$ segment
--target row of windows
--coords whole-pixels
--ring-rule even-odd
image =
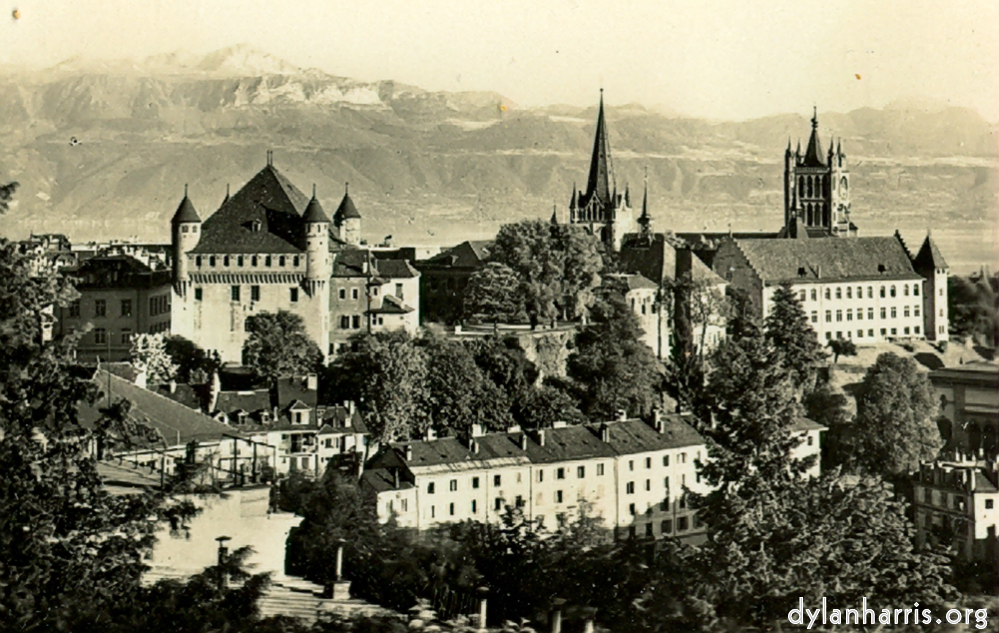
[[[690,528],[689,517],[678,517],[676,525],[677,532],[687,532]],[[673,522],[671,518],[660,522],[660,533],[667,535],[673,533]],[[645,536],[649,538],[654,537],[653,526],[652,522],[645,524]],[[637,538],[637,526],[633,525],[629,527],[629,534],[631,538]],[[693,521],[694,529],[698,528],[700,524],[697,516],[694,514]]]
[[[156,316],[170,311],[169,295],[161,295],[163,296],[151,297],[149,299],[149,312],[150,316]]]
[[[248,259],[250,267],[258,267],[262,258],[264,268],[272,268],[275,257],[270,255],[266,255],[261,257],[256,255],[248,256],[241,255],[235,256],[223,255],[221,258],[222,267],[229,267],[235,259],[235,267],[244,267]],[[205,257],[198,255],[195,258],[195,266],[200,269],[207,260],[207,267],[212,268],[216,267],[219,259],[218,256],[212,255]],[[286,266],[288,257],[281,255],[276,257],[278,269]],[[291,257],[292,267],[297,268],[300,266],[301,258],[298,254]]]
[[[635,494],[635,482],[626,482],[626,494]],[[667,496],[669,495],[670,485],[669,477],[664,477],[664,489]],[[645,479],[645,491],[652,491],[652,486],[651,479]],[[681,486],[686,486],[686,475],[681,473]],[[701,474],[697,473],[697,482],[701,483]]]
[[[845,312],[846,321],[853,321],[855,316],[857,321],[864,320],[864,308],[857,308],[855,313],[853,309],[846,309]],[[879,313],[882,320],[889,318],[894,319],[898,317],[897,307],[881,307]],[[902,312],[903,318],[916,317],[920,317],[921,314],[919,305],[912,306],[911,311],[909,306],[907,305],[902,307]],[[840,309],[835,311],[835,322],[843,322],[844,311]],[[825,310],[825,322],[829,323],[833,321],[833,310]],[[875,316],[875,308],[867,308],[867,320],[874,320]],[[810,316],[811,323],[818,323],[818,311],[811,311]]]
[[[102,318],[108,316],[108,309],[107,300],[103,299],[97,299],[94,303],[94,316]],[[131,299],[120,300],[120,317],[128,317],[132,316],[133,306]],[[76,300],[69,305],[69,317],[80,317],[81,313],[80,306],[80,301]]]
[[[907,326],[902,329],[904,336],[917,335],[921,335],[921,326],[916,326],[911,328]],[[880,328],[880,337],[893,336],[898,336],[898,328]],[[863,329],[856,329],[856,338],[864,338],[865,336]],[[874,329],[868,329],[866,334],[867,338],[875,338]],[[837,331],[834,336],[838,339],[843,339],[844,331]],[[833,333],[826,331],[825,336],[826,340],[832,340]],[[845,331],[846,338],[850,339],[854,338],[852,331]]]
[[[835,294],[835,299],[843,299],[845,291],[845,299],[854,299],[854,288],[849,286],[832,288],[828,287],[824,289],[824,298],[829,301]],[[801,290],[799,292],[799,300],[804,303],[809,296],[811,301],[818,301],[818,289],[813,288],[808,292]],[[897,292],[895,284],[888,287],[882,286],[879,287],[879,294],[881,298],[886,298],[886,293],[891,297],[896,297]],[[911,285],[911,292],[912,296],[919,296],[920,283],[915,283]],[[856,286],[855,298],[860,299],[864,298],[864,288],[861,286]],[[902,296],[910,296],[910,286],[907,284],[902,284]],[[871,299],[874,298],[874,286],[867,286],[867,298]]]
[[[95,344],[105,345],[111,343],[108,330],[101,328],[94,328],[94,336]],[[126,328],[121,330],[120,335],[120,345],[127,345],[131,344],[132,337],[133,333],[131,329]]]
[[[240,301],[242,295],[241,286],[233,284],[230,288],[230,300],[234,302]],[[259,302],[261,299],[261,286],[257,285],[250,285],[250,300],[253,302]],[[289,290],[289,298],[290,302],[295,303],[299,300],[299,287],[292,287],[287,290]],[[194,297],[195,301],[203,301],[203,289],[197,286],[194,290]]]
[[[493,505],[494,511],[502,511],[505,503],[505,499],[501,497],[495,497]],[[525,504],[522,496],[517,495],[514,502],[516,508],[523,508]],[[478,505],[477,500],[471,500],[470,505],[471,514],[477,514],[478,510]],[[448,504],[448,512],[449,516],[455,516],[456,512],[456,504],[452,502]],[[431,518],[436,518],[436,506],[431,505],[429,514]],[[403,499],[402,510],[404,511],[409,507]],[[561,491],[559,491],[558,499],[558,503],[562,503]],[[393,503],[389,500],[388,508],[391,513]]]
[[[648,504],[646,507],[645,514],[652,515],[657,505],[661,511],[668,511],[670,508],[670,501],[668,497],[657,504]],[[681,510],[687,509],[687,500],[685,495],[680,497],[677,503],[677,507]],[[628,508],[630,516],[637,516],[638,512],[637,507],[635,503],[630,503]]]

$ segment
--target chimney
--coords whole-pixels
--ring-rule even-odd
[[[478,423],[473,423],[471,426],[471,437],[479,437],[485,434],[484,426]]]
[[[309,391],[317,391],[318,387],[318,379],[317,374],[313,373],[309,373],[306,377],[306,389]]]
[[[400,476],[398,468],[392,468],[393,484],[393,489],[399,489],[400,485]]]
[[[515,424],[507,428],[506,432],[509,434],[515,434],[521,432],[521,428],[520,425]]]
[[[565,421],[555,421],[553,424],[553,428],[557,429],[560,428],[564,428],[568,426],[568,423]]]
[[[625,409],[619,409],[618,412],[618,421],[624,421],[628,419],[627,412]]]
[[[662,416],[662,412],[659,408],[655,408],[653,412],[654,419],[653,417],[654,426],[655,430],[661,434],[665,432],[665,423]]]
[[[404,445],[404,457],[407,463],[411,461],[413,457],[412,448],[411,444]]]
[[[522,433],[519,438],[520,450],[525,451],[527,450],[528,442],[528,437],[526,433]]]
[[[425,440],[428,441],[437,440],[437,435],[436,431],[432,427],[428,427],[425,433]]]
[[[538,435],[538,444],[543,447],[545,446],[545,433],[546,433],[544,429],[539,429],[537,433]]]
[[[609,430],[609,426],[605,423],[599,427],[600,438],[602,442],[607,443],[609,442],[610,438]]]
[[[468,442],[468,447],[470,451],[476,455],[479,451],[479,445],[475,438],[471,437]]]
[[[175,380],[171,379],[168,384],[169,393],[174,394],[176,393],[177,384]]]

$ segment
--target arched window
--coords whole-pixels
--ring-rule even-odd
[[[799,176],[798,181],[798,185],[799,195],[804,195],[805,191],[805,181],[804,176]]]
[[[813,177],[809,176],[807,180],[806,196],[810,198],[813,197]]]

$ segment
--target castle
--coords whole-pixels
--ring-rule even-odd
[[[344,277],[336,273],[341,258],[375,260],[361,244],[361,218],[347,190],[331,221],[323,209],[314,190],[310,199],[273,166],[273,155],[269,151],[266,166],[231,197],[227,194],[219,209],[203,222],[186,192],[172,219],[173,296],[171,303],[171,331],[193,341],[201,347],[218,351],[225,362],[240,362],[246,337],[245,320],[255,314],[285,310],[301,316],[308,334],[326,356],[334,351],[331,343],[363,330],[371,331],[387,327],[415,328],[418,312],[403,301],[403,297],[418,306],[418,296],[382,292],[383,288],[398,286],[393,274],[364,265],[359,284],[341,288]],[[415,285],[410,279],[419,274],[406,267],[406,286]],[[386,310],[396,317],[386,325]]]

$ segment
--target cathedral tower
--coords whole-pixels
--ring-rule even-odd
[[[601,88],[597,122],[586,191],[577,193],[574,185],[569,212],[569,224],[580,225],[593,234],[598,236],[608,249],[619,251],[624,234],[634,232],[636,227],[627,190],[622,195],[617,192],[613,171],[603,101],[603,92]]]
[[[846,158],[838,141],[834,149],[832,143],[824,157],[818,130],[817,113],[813,113],[811,135],[803,155],[800,146],[793,152],[789,141],[784,158],[784,233],[790,237],[797,237],[798,227],[804,227],[809,237],[852,236],[857,235],[857,228],[850,220],[849,172],[846,167]]]

